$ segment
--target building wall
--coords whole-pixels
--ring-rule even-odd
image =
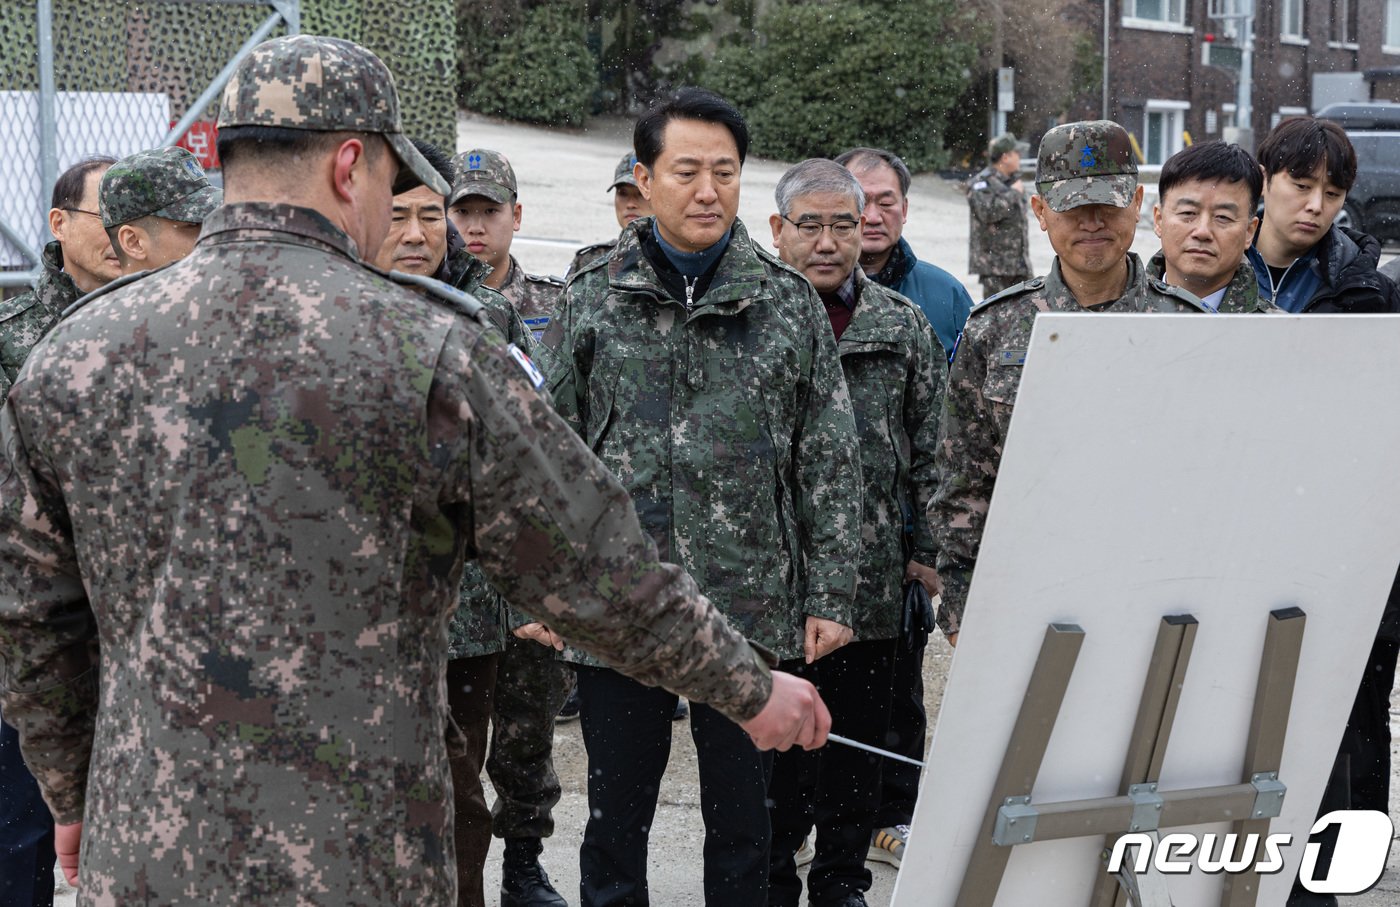
[[[1151,111],[1184,107],[1173,122],[1181,128],[1172,130],[1171,149],[1185,144],[1181,132],[1189,133],[1192,142],[1219,138],[1226,120],[1225,105],[1234,102],[1234,74],[1217,67],[1204,66],[1201,59],[1202,36],[1212,28],[1206,18],[1206,0],[1184,0],[1184,23],[1156,23],[1140,20],[1124,20],[1125,0],[1112,0],[1109,42],[1110,114],[1143,143],[1148,138],[1147,120]]]
[[[1122,124],[1142,143],[1147,137],[1147,119],[1152,109],[1185,105],[1177,121],[1194,142],[1220,138],[1235,105],[1237,74],[1232,70],[1202,63],[1204,36],[1212,33],[1221,45],[1235,44],[1222,22],[1208,18],[1209,0],[1181,0],[1185,7],[1183,23],[1125,22],[1124,11],[1138,9],[1138,0],[1109,0],[1109,116]],[[1255,0],[1255,49],[1253,61],[1252,126],[1257,142],[1281,116],[1296,111],[1312,111],[1312,76],[1317,73],[1350,72],[1400,66],[1400,47],[1385,48],[1385,0],[1304,0],[1302,37],[1281,37],[1280,28],[1286,0]],[[1103,3],[1098,0],[1081,0],[1071,17],[1101,42]],[[1101,115],[1100,98],[1084,97],[1070,110],[1071,117],[1094,118]],[[1400,100],[1399,81],[1376,81],[1372,94],[1377,99]],[[1355,3],[1354,26],[1342,33],[1340,23],[1346,2]]]

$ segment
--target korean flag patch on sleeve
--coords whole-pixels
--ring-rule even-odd
[[[513,344],[508,344],[508,350],[510,355],[520,366],[527,376],[536,390],[542,388],[545,382],[544,376],[525,353]]]

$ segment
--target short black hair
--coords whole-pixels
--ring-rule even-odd
[[[144,229],[151,238],[155,239],[164,228],[164,219],[155,215],[146,215],[127,222],[110,227],[104,227],[105,232],[108,237],[119,263],[124,267],[128,264],[129,260],[118,240],[120,230],[122,226],[130,225]]]
[[[98,155],[85,158],[64,171],[55,182],[51,198],[51,209],[74,209],[81,205],[88,175],[99,168],[104,170],[118,162],[114,157]]]
[[[359,138],[364,142],[367,160],[375,161],[381,153],[388,151],[387,142],[377,134],[348,131],[319,131],[267,126],[245,125],[229,127],[219,130],[217,141],[217,153],[226,177],[230,169],[235,169],[247,162],[249,166],[256,166],[255,162],[286,160],[296,156],[313,157],[327,152],[350,138]]]
[[[1297,179],[1310,177],[1325,160],[1328,181],[1342,190],[1349,191],[1355,181],[1357,170],[1357,158],[1355,150],[1343,129],[1334,122],[1309,116],[1299,116],[1282,120],[1262,141],[1257,150],[1256,156],[1267,179],[1284,170]]]
[[[909,169],[899,156],[888,150],[868,147],[856,147],[843,152],[835,157],[835,161],[853,172],[864,172],[881,163],[891,167],[896,174],[902,195],[907,197],[912,181],[912,176]]]
[[[665,126],[673,119],[690,119],[721,125],[728,129],[736,144],[740,165],[745,161],[749,140],[748,127],[742,115],[735,106],[719,95],[706,89],[694,87],[684,87],[651,108],[638,120],[634,129],[633,145],[638,161],[650,171],[661,154]]]
[[[1158,181],[1158,198],[1164,202],[1169,191],[1179,184],[1194,181],[1211,181],[1220,180],[1231,183],[1244,183],[1249,192],[1250,203],[1245,217],[1252,217],[1258,206],[1263,187],[1263,178],[1257,163],[1247,151],[1237,145],[1218,140],[1194,144],[1173,155],[1163,164]]]
[[[414,138],[410,141],[428,163],[442,178],[450,186],[454,185],[456,174],[455,169],[450,159],[439,147],[422,139]]]

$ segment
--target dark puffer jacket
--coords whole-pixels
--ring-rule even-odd
[[[1333,225],[1311,251],[1293,263],[1275,287],[1266,264],[1253,244],[1247,251],[1259,282],[1260,294],[1288,312],[1329,313],[1400,313],[1400,293],[1393,282],[1376,269],[1381,249],[1378,241],[1369,235]]]

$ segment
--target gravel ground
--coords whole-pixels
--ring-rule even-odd
[[[486,147],[506,153],[516,170],[524,216],[513,250],[527,271],[562,275],[577,248],[617,234],[608,186],[616,161],[630,145],[631,121],[603,118],[578,131],[548,130],[466,116],[459,121],[458,150]],[[650,879],[652,902],[667,907],[688,907],[704,903],[700,893],[702,829],[693,745],[685,721],[676,725],[665,791],[651,834]],[[978,284],[967,272],[968,215],[963,197],[951,183],[932,175],[916,177],[910,193],[910,220],[904,232],[917,254],[951,272],[978,298]],[[578,901],[577,851],[586,817],[586,761],[577,722],[558,727],[555,756],[565,793],[556,813],[556,834],[546,842],[544,864],[570,904]],[[767,217],[775,211],[773,192],[786,164],[751,158],[744,167],[740,217],[761,242],[768,243]],[[939,638],[931,641],[925,666],[925,682],[931,724],[936,719],[953,651]],[[1390,869],[1375,890],[1344,902],[1355,907],[1392,907],[1400,902],[1400,849],[1392,848]],[[897,871],[883,864],[870,864],[875,883],[867,898],[872,907],[889,904]],[[1032,262],[1038,274],[1048,270],[1053,253],[1044,234],[1031,224]],[[1151,187],[1134,248],[1144,259],[1159,247],[1150,227]],[[487,866],[488,903],[494,903],[499,880],[499,840]],[[75,903],[74,893],[65,887],[54,903],[66,907]],[[1400,767],[1400,753],[1394,753],[1393,764]],[[1400,791],[1400,778],[1391,787]]]

